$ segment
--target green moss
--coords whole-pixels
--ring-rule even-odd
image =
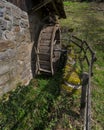
[[[68,92],[70,93],[79,94],[79,92],[81,90],[81,77],[80,79],[81,72],[79,68],[80,68],[80,65],[77,64],[78,60],[79,60],[77,54],[76,56],[75,47],[70,45],[71,46],[67,49],[71,51],[67,51],[67,59],[66,64],[64,68],[63,79],[63,84],[61,86],[64,91],[65,89],[68,94]],[[79,91],[79,86],[80,88],[80,89]]]

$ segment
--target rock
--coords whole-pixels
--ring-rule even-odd
[[[21,11],[18,7],[14,6],[12,8],[12,13],[13,17],[17,17],[15,18],[19,19],[21,18]]]
[[[8,58],[8,59],[12,60],[10,59],[15,59],[16,54],[16,50],[14,49],[9,49],[7,50]]]
[[[20,23],[21,28],[27,28],[29,26],[28,21],[21,20]]]
[[[14,28],[14,32],[20,32],[20,28],[21,27],[17,26]]]
[[[1,76],[0,77],[0,86],[7,83],[9,80],[9,74],[8,73]]]
[[[9,72],[9,70],[10,66],[8,64],[4,63],[1,64],[0,62],[0,75],[2,75],[8,72]]]
[[[9,82],[5,84],[2,88],[3,93],[8,93],[6,92],[10,91],[10,83]]]
[[[8,53],[6,52],[0,52],[0,62],[7,61],[8,61]]]
[[[6,30],[7,28],[7,21],[6,21],[2,19],[0,19],[0,30]]]
[[[5,15],[4,18],[6,20],[11,21],[11,17],[9,15]]]
[[[2,4],[0,0],[0,8],[3,9],[5,7],[3,3]]]
[[[7,6],[6,9],[5,14],[9,16],[13,15],[11,13],[11,7]]]
[[[0,28],[0,39],[2,39],[2,34],[3,32]]]
[[[13,19],[13,26],[19,26],[19,23],[20,19],[19,18],[14,16]]]
[[[15,40],[20,42],[19,44],[21,44],[21,42],[26,41],[25,40],[25,35],[21,33],[17,33],[19,34],[16,34]]]
[[[21,12],[21,17],[22,19],[26,19],[27,21],[28,17],[27,13],[23,12]]]
[[[3,32],[3,37],[5,40],[9,40],[13,41],[15,38],[15,36],[13,32],[11,31],[7,31]]]
[[[31,42],[31,37],[29,27],[28,14],[14,5],[9,2],[6,1],[8,0],[0,0],[0,96],[4,93],[5,93],[16,87],[17,83],[20,82],[23,84],[25,84],[29,83],[30,79],[32,78],[31,65],[31,52],[34,42]],[[34,30],[37,32],[39,27],[36,27],[39,20],[36,19],[39,19],[37,14],[36,16],[31,16],[35,18],[32,19],[33,25],[32,30],[36,29]],[[34,31],[33,34],[35,37]]]
[[[9,21],[7,23],[7,30],[11,31],[12,29],[12,23],[13,22]]]
[[[10,41],[0,41],[0,52],[6,51],[6,50],[11,48],[12,50],[15,46],[14,43]]]
[[[3,17],[4,13],[5,12],[0,11],[0,17]]]

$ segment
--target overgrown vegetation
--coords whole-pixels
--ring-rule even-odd
[[[72,106],[77,107],[79,107],[75,105],[77,104],[73,102],[76,97],[72,96],[71,97],[63,93],[60,93],[60,85],[62,78],[62,74],[63,73],[59,72],[53,77],[48,78],[45,76],[40,76],[33,80],[31,82],[29,86],[21,86],[19,85],[16,90],[8,93],[9,94],[4,95],[1,101],[0,102],[0,129],[3,130],[44,130],[42,129],[47,130],[56,129],[57,127],[73,129],[73,125],[73,124],[70,123],[69,116],[72,116],[72,120],[79,120],[79,115],[78,113],[74,111]],[[78,127],[77,125],[74,127]]]
[[[92,83],[92,129],[95,130],[103,130],[104,128],[104,123],[103,125],[104,119],[104,112],[103,114],[104,106],[104,99],[103,101],[104,95],[104,84],[103,80],[104,74],[104,3],[90,3],[82,2],[84,3],[72,2],[67,2],[66,0],[65,4],[65,8],[67,16],[67,19],[60,21],[62,26],[63,27],[68,29],[69,27],[69,30],[74,30],[73,33],[73,35],[75,35],[80,38],[87,41],[96,53],[97,61],[95,65],[94,66],[94,75],[92,81],[93,85]],[[64,37],[67,37],[65,34],[64,35]]]
[[[83,127],[79,114],[79,106],[80,101],[79,97],[75,95],[71,95],[61,92],[60,86],[62,82],[62,78],[63,74],[61,70],[57,74],[52,77],[43,76],[39,76],[32,80],[28,86],[23,86],[19,85],[15,90],[4,95],[0,101],[0,130],[55,130],[60,129],[77,130],[81,130]],[[103,33],[104,35],[104,12],[97,10],[98,6],[102,9],[102,5],[97,4],[93,3],[89,3],[65,2],[65,8],[67,16],[67,19],[59,21],[63,29],[64,30],[71,32],[78,37],[87,41],[90,45],[96,52],[96,55],[98,59],[94,67],[94,76],[92,82],[93,82],[92,87],[92,130],[103,130],[104,128],[103,121],[104,123],[104,99],[103,101],[104,95],[104,84],[103,80],[104,74],[104,38]],[[68,38],[69,36],[63,33],[61,37]],[[66,45],[70,43],[65,42]]]

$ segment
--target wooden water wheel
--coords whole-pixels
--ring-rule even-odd
[[[36,73],[38,74],[43,72],[44,73],[48,73],[53,75],[56,72],[60,57],[60,51],[59,51],[61,47],[60,42],[60,31],[59,24],[54,24],[56,25],[48,25],[44,26],[40,33],[37,46],[36,50],[37,56],[36,69]]]

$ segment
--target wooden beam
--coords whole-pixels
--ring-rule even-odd
[[[58,16],[59,15],[60,17],[60,14],[56,6],[54,1],[52,0],[52,3],[55,10]]]
[[[40,3],[34,7],[30,10],[29,9],[29,13],[34,13],[35,12],[47,4],[53,1],[51,0],[44,0],[44,1]]]

